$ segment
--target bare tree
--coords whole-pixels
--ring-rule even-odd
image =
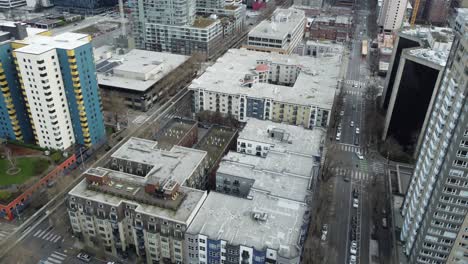
[[[115,92],[111,92],[107,95],[110,96],[104,101],[107,102],[103,104],[104,108],[104,110],[109,112],[112,114],[112,118],[116,127],[118,127],[124,113],[126,113],[126,106],[124,98],[120,96]]]

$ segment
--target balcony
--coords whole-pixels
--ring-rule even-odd
[[[67,50],[67,56],[72,57],[76,56],[75,55],[75,51],[73,50]]]
[[[5,93],[9,91],[9,87],[7,86],[5,87],[1,87],[1,91]]]

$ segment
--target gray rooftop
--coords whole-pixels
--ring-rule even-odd
[[[280,256],[291,258],[300,257],[300,248],[299,243],[302,226],[306,226],[303,215],[307,214],[307,206],[303,203],[270,196],[268,194],[258,191],[251,191],[252,200],[244,199],[211,191],[200,210],[187,231],[190,234],[202,234],[214,239],[219,239],[224,240],[233,245],[244,245],[256,248],[258,250],[263,250],[265,246],[273,250],[277,250]],[[258,216],[264,216],[264,220],[255,219],[255,213]]]
[[[265,192],[273,196],[300,202],[305,202],[309,199],[311,194],[308,189],[312,177],[314,162],[314,158],[293,154],[287,154],[271,151],[265,158],[251,155],[247,155],[234,152],[230,152],[221,162],[217,173],[219,173],[255,180],[251,188],[254,190]],[[298,166],[299,168],[292,169],[292,166]]]
[[[445,67],[448,58],[449,52],[449,50],[441,51],[436,51],[431,49],[425,48],[413,48],[415,49],[410,49],[406,51],[405,52],[411,56],[422,59],[435,64],[438,66]]]
[[[335,54],[317,58],[294,55],[283,55],[276,53],[270,53],[260,52],[242,49],[231,49],[222,57],[217,60],[215,64],[208,68],[204,74],[192,82],[189,89],[199,89],[222,93],[238,95],[245,95],[256,98],[269,98],[281,102],[305,105],[311,105],[326,109],[331,109],[333,102],[341,65],[341,54]],[[246,75],[251,73],[257,65],[257,61],[267,62],[286,65],[297,66],[301,68],[298,78],[292,87],[267,83],[254,83],[251,87],[243,86],[240,80],[243,80]]]
[[[145,91],[151,87],[165,76],[188,60],[188,56],[179,55],[167,53],[134,49],[123,55],[112,54],[110,58],[106,58],[109,54],[110,50],[99,49],[94,52],[99,57],[105,55],[101,60],[97,61],[96,66],[98,74],[98,80],[99,84],[124,89],[139,91]]]
[[[288,9],[283,9],[279,8],[274,11],[271,20],[264,20],[249,32],[249,37],[271,38],[274,39],[284,39],[287,35],[292,33],[305,19],[305,15],[304,11],[292,8]]]
[[[205,151],[177,146],[172,147],[169,151],[159,149],[156,141],[142,139],[131,137],[128,141],[112,154],[112,158],[122,159],[144,164],[154,165],[154,166],[145,178],[151,177],[153,179],[166,180],[173,180],[177,182],[181,185],[184,185],[185,180],[191,176],[194,170],[200,166],[207,154]]]
[[[99,191],[98,188],[91,188],[85,179],[76,185],[69,193],[70,195],[87,199],[117,207],[122,203],[138,204],[136,212],[186,224],[189,224],[206,197],[206,191],[203,191],[182,186],[179,190],[183,195],[183,199],[177,204],[177,210],[172,209],[167,206],[158,206],[153,203],[140,202],[144,199],[137,200],[132,198],[140,197],[146,194],[145,200],[149,201],[153,200],[163,205],[164,201],[160,198],[152,197],[148,194],[144,193],[144,186],[137,182],[142,180],[137,176],[103,168],[95,168],[94,170],[106,171],[111,180],[110,186],[103,186],[103,187],[116,189],[113,191],[124,191],[128,188],[132,188],[132,193],[125,198],[113,194],[108,189],[107,192]]]
[[[320,146],[325,135],[326,131],[320,128],[310,130],[299,126],[295,126],[281,123],[277,123],[270,121],[250,118],[243,129],[239,134],[238,139],[242,139],[252,141],[264,143],[273,145],[275,151],[285,151],[317,156],[321,156]],[[280,131],[285,135],[282,140],[271,136],[270,134],[273,130]]]

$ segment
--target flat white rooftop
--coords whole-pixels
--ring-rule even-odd
[[[276,53],[270,53],[260,52],[243,49],[231,49],[222,57],[217,60],[215,64],[208,68],[204,74],[192,82],[189,89],[199,89],[221,93],[239,95],[245,95],[256,98],[268,98],[276,101],[295,104],[315,106],[326,109],[331,109],[333,102],[341,65],[341,54],[335,54],[318,58],[295,55],[284,55]],[[267,83],[255,83],[251,87],[243,86],[241,80],[257,66],[257,61],[268,61],[278,64],[297,66],[301,66],[301,71],[293,86],[286,86]]]
[[[254,37],[274,39],[284,39],[287,35],[292,33],[297,27],[300,24],[305,20],[305,11],[291,8],[289,9],[285,9],[277,8],[274,12],[270,20],[264,20],[255,27],[248,33],[249,37]]]
[[[87,34],[84,34],[67,32],[59,35],[53,36],[34,35],[28,37],[23,40],[14,41],[20,43],[28,45],[14,50],[18,52],[33,54],[41,54],[50,50],[55,49],[61,49],[70,50],[89,43],[89,39]]]
[[[310,184],[314,168],[314,158],[300,155],[279,153],[272,151],[265,158],[251,155],[247,155],[235,152],[230,152],[222,161],[217,172],[218,173],[254,180],[251,190],[256,190],[268,193],[273,196],[300,202],[306,202],[311,194],[308,189]],[[299,169],[289,169],[293,166],[299,166]]]
[[[186,56],[167,53],[134,49],[125,54],[119,55],[112,53],[111,58],[104,58],[98,61],[96,66],[98,74],[98,80],[99,84],[113,87],[141,92],[144,92],[190,58]],[[102,53],[106,53],[111,52],[108,50],[97,49],[94,54],[102,57]]]
[[[238,140],[247,140],[272,145],[275,151],[284,152],[291,152],[317,156],[321,156],[320,147],[326,134],[325,130],[320,128],[308,129],[298,126],[296,126],[264,120],[249,118],[245,126],[239,133]],[[282,139],[275,137],[270,134],[274,132],[284,133]]]
[[[449,52],[449,50],[442,51],[442,50],[437,51],[429,48],[414,48],[416,49],[411,49],[407,50],[408,54],[417,58],[422,59],[435,64],[442,67],[445,67],[448,58]]]
[[[304,219],[308,209],[304,203],[273,197],[265,193],[258,191],[251,191],[252,200],[244,199],[211,191],[195,218],[189,227],[186,233],[193,234],[202,234],[214,239],[220,239],[234,245],[242,245],[253,247],[258,250],[264,250],[265,246],[273,250],[277,250],[280,256],[291,258],[299,257],[300,253],[299,242],[302,230],[302,226],[306,225]],[[254,217],[256,213],[264,216],[264,220],[259,220]]]
[[[191,176],[195,169],[201,166],[207,152],[205,151],[177,146],[172,147],[169,151],[158,149],[158,142],[133,137],[112,154],[111,158],[121,159],[154,166],[145,178],[155,180],[173,180],[182,185],[184,184],[185,180]]]

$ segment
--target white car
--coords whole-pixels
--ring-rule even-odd
[[[355,152],[355,153],[359,160],[363,160],[364,158],[364,156],[359,152]]]
[[[360,130],[357,126],[355,130],[356,134],[359,134],[360,132]]]
[[[348,263],[352,264],[356,264],[357,259],[355,255],[350,255],[350,262]]]
[[[357,242],[353,240],[351,243],[350,252],[351,254],[356,255],[357,253]]]
[[[352,120],[350,123],[351,128],[352,127],[354,127],[354,122]]]
[[[77,258],[85,262],[89,263],[91,261],[91,257],[88,254],[81,252],[77,255]]]
[[[357,198],[354,198],[353,201],[353,208],[358,208],[359,206],[359,202]]]
[[[340,116],[344,116],[344,111],[340,111]]]

